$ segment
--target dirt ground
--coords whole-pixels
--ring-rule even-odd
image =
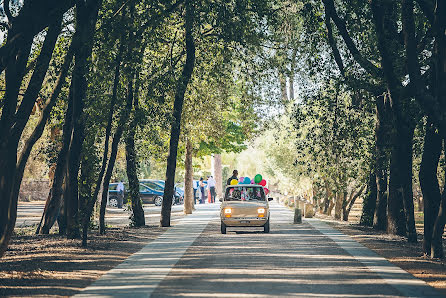
[[[325,219],[327,223],[348,235],[352,236],[355,240],[384,257],[397,266],[403,269],[437,289],[446,296],[446,260],[433,260],[424,256],[422,252],[422,235],[418,235],[418,243],[408,243],[406,239],[402,237],[388,235],[384,233],[376,231],[369,227],[364,227],[357,224],[352,224]],[[443,241],[446,247],[445,238]]]
[[[167,229],[153,226],[139,228],[110,228],[105,236],[100,236],[93,232],[89,236],[88,248],[82,248],[79,240],[68,240],[56,234],[33,236],[34,227],[17,229],[10,246],[0,263],[0,297],[14,297],[33,296],[42,297],[49,296],[56,297],[73,295],[103,274],[120,263],[130,255],[139,250],[149,242]]]

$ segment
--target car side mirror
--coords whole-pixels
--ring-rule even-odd
[[[219,201],[222,202],[223,201],[222,198],[219,198]]]
[[[273,201],[273,198],[269,197],[268,200],[269,201]]]

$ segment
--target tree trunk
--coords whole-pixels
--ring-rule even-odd
[[[369,176],[367,187],[367,193],[363,201],[363,205],[362,212],[360,220],[360,225],[367,226],[373,226],[373,221],[374,215],[377,203],[377,191],[376,176],[374,168]]]
[[[439,161],[441,152],[441,137],[435,132],[435,128],[429,120],[426,126],[426,132],[424,142],[424,148],[420,167],[419,176],[420,186],[422,191],[424,203],[424,227],[423,250],[425,255],[431,255],[431,244],[432,236],[435,220],[438,214],[441,198],[440,187],[438,182],[437,171]]]
[[[344,221],[348,221],[349,213],[350,213],[353,206],[358,197],[361,196],[366,186],[364,185],[358,190],[356,194],[355,194],[353,190],[348,201],[345,201],[343,204],[343,219]]]
[[[403,95],[402,88],[401,76],[397,66],[403,64],[402,58],[399,52],[401,46],[398,40],[398,24],[394,21],[398,14],[398,8],[395,2],[390,1],[372,0],[371,5],[377,35],[378,47],[381,57],[381,62],[391,104],[393,129],[392,138],[392,152],[390,168],[390,175],[388,199],[388,223],[387,232],[394,234],[403,235],[407,232],[408,242],[417,242],[417,237],[415,227],[413,203],[412,178],[412,149],[413,127],[412,123],[414,120],[410,114],[410,98]],[[400,226],[403,222],[404,226]]]
[[[399,125],[397,125],[397,142],[395,146],[398,151],[396,156],[398,164],[398,168],[401,179],[400,181],[401,185],[400,188],[402,192],[401,194],[403,201],[406,234],[409,242],[417,242],[417,236],[415,224],[414,206],[413,197],[413,188],[412,190],[413,178],[412,170],[413,166],[413,137],[414,129],[402,124],[400,119],[398,121]]]
[[[405,218],[402,193],[401,184],[401,175],[400,170],[397,165],[396,156],[398,153],[396,149],[392,150],[392,155],[390,165],[390,172],[388,196],[387,213],[387,232],[390,234],[405,236],[406,232]]]
[[[73,87],[73,128],[68,155],[67,190],[64,197],[67,211],[67,238],[72,239],[80,237],[80,231],[78,213],[79,198],[78,187],[78,178],[82,148],[84,137],[85,116],[83,112],[87,86],[87,81],[86,76],[89,68],[89,64],[88,60],[91,55],[95,29],[99,8],[101,4],[101,0],[91,0],[87,2],[78,2],[76,6],[76,31],[79,32],[79,41],[74,49],[75,55],[75,63],[73,71],[72,83]]]
[[[336,191],[335,196],[335,212],[334,217],[336,220],[340,220],[342,215],[343,202],[347,199],[346,198],[347,194],[344,192]]]
[[[69,133],[72,129],[72,113],[72,99],[71,88],[68,100],[68,107],[65,116],[65,122],[63,130],[63,142],[61,150],[59,153],[53,177],[49,194],[47,198],[44,211],[42,215],[41,221],[36,231],[37,234],[48,234],[55,221],[60,208],[60,202],[62,191],[61,193],[64,176],[69,140]],[[45,107],[40,120],[38,124],[46,122],[50,115],[51,110],[55,103],[59,94],[73,59],[73,49],[71,45],[65,57],[64,62],[57,81],[56,86],[51,96],[50,101]]]
[[[389,145],[388,141],[389,137],[389,132],[391,129],[390,125],[388,100],[385,99],[384,96],[376,97],[376,114],[375,137],[375,150],[376,154],[375,165],[376,185],[377,189],[376,206],[373,218],[373,229],[385,231],[387,227],[387,214],[388,182],[387,175],[389,160]]]
[[[47,200],[48,201],[48,206],[44,211],[43,216],[43,225],[38,232],[41,234],[48,234],[50,230],[57,218],[62,205],[61,198],[62,200],[63,189],[65,189],[64,180],[65,180],[69,146],[71,138],[73,115],[72,117],[73,107],[72,89],[70,87],[67,109],[65,115],[65,122],[63,127],[62,146],[58,154],[57,162],[51,187]],[[61,226],[66,226],[67,223],[61,224],[61,220],[58,225],[60,230]],[[60,234],[65,234],[64,231],[59,231]],[[66,215],[65,211],[63,215]]]
[[[137,125],[135,111],[137,108],[137,102],[138,98],[134,96],[133,83],[133,75],[129,81],[128,86],[128,103],[132,102],[135,109],[132,114],[132,120],[129,125],[127,136],[125,141],[126,157],[126,170],[129,183],[129,192],[128,196],[131,202],[132,210],[132,225],[136,227],[144,226],[145,224],[144,210],[143,209],[139,189],[139,182],[137,174],[137,157],[135,147],[135,141],[136,127]]]
[[[441,202],[437,218],[436,219],[433,230],[431,248],[431,258],[444,258],[443,241],[443,235],[446,222],[446,175],[445,177],[445,182],[442,194]]]
[[[296,68],[295,70],[296,63],[297,49],[293,49],[291,57],[290,69],[289,82],[289,98],[291,102],[294,102],[295,97],[294,94],[295,94],[294,87],[294,83]]]
[[[99,226],[99,231],[101,235],[105,234],[105,214],[108,195],[109,185],[113,171],[117,155],[119,143],[123,133],[125,119],[128,117],[128,113],[125,113],[121,118],[113,138],[110,156],[108,164],[106,173],[104,177],[103,183],[101,203],[100,207]]]
[[[279,78],[279,82],[281,93],[282,104],[285,105],[288,103],[288,99],[286,81],[286,77],[280,69],[279,70],[279,75],[278,73]]]
[[[185,182],[184,180],[185,185],[184,190],[185,190],[184,195],[184,213],[187,214],[192,214],[193,208],[194,208],[193,177],[193,172],[192,159],[193,159],[192,152],[193,150],[192,145],[190,139],[187,139],[186,142],[185,165]]]
[[[17,55],[8,62],[5,75],[6,90],[3,100],[2,114],[0,120],[0,204],[2,207],[0,213],[0,257],[3,255],[7,248],[15,225],[17,213],[17,204],[19,192],[25,166],[33,145],[33,139],[35,139],[36,135],[31,136],[27,143],[18,163],[17,162],[17,153],[18,143],[31,113],[36,99],[40,90],[51,59],[52,54],[60,29],[60,16],[57,23],[51,25],[46,36],[39,56],[38,56],[34,70],[18,110],[17,105],[19,91],[25,72],[26,65],[30,51],[32,42],[32,37],[25,38],[21,48],[17,51]],[[7,34],[14,34],[14,30],[10,30]]]
[[[222,169],[222,165],[221,154],[214,154],[213,161],[214,159],[214,168],[213,177],[215,178],[216,182],[216,194],[218,198],[222,198],[223,196],[223,186]]]
[[[177,152],[181,127],[181,117],[184,100],[184,96],[192,75],[195,61],[195,47],[193,35],[194,9],[193,4],[191,0],[186,0],[185,4],[186,8],[185,21],[185,28],[186,34],[185,38],[186,46],[186,61],[181,75],[176,88],[174,104],[172,121],[170,137],[169,154],[167,161],[166,177],[162,208],[161,213],[160,225],[164,227],[170,226],[171,209],[172,203],[172,198],[174,194],[174,187],[176,166]]]

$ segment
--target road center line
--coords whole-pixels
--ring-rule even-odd
[[[164,233],[137,252],[129,257],[122,263],[106,273],[76,296],[74,297],[149,297],[159,284],[169,273],[174,266],[181,258],[189,247],[202,232],[209,221],[218,215],[217,210],[219,209],[214,205],[205,205],[196,210],[193,215],[189,215],[178,221],[175,226],[170,228]]]

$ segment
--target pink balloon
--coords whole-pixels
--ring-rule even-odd
[[[269,189],[265,187],[264,189],[265,195],[268,195],[269,191]]]
[[[259,184],[262,186],[266,186],[266,180],[264,179],[263,178]]]
[[[251,179],[251,184],[255,184],[254,179]]]
[[[239,180],[240,183],[243,183],[244,179],[244,177],[240,177]]]

